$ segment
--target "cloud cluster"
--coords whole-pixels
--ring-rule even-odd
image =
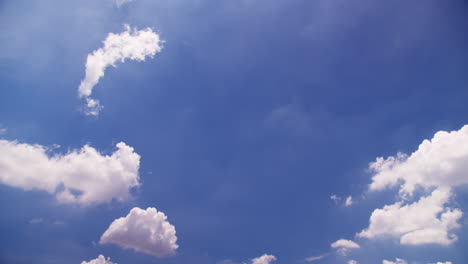
[[[405,154],[399,153],[396,157],[392,156],[386,159],[381,157],[376,159],[376,161],[370,164],[370,169],[375,172],[370,187],[371,191],[381,190],[385,188],[400,185],[400,193],[403,195],[412,195],[417,186],[419,186],[427,190],[433,187],[453,187],[468,183],[468,125],[466,125],[459,130],[450,132],[442,131],[437,132],[431,140],[424,140],[416,151],[409,156]]]
[[[448,245],[457,241],[457,237],[452,231],[459,226],[458,221],[463,214],[460,209],[448,207],[453,196],[452,189],[457,186],[468,184],[468,126],[466,125],[459,130],[450,132],[442,131],[437,132],[431,140],[424,140],[415,152],[410,155],[399,153],[395,156],[385,159],[381,157],[369,165],[374,174],[369,189],[375,191],[398,186],[401,200],[391,205],[387,205],[383,208],[374,210],[370,218],[369,227],[358,234],[359,237],[374,238],[387,236],[399,238],[400,244],[413,245],[432,244]],[[416,190],[420,190],[423,194],[418,200],[412,203],[408,203],[409,199],[414,197]]]
[[[252,264],[268,264],[276,260],[276,257],[272,255],[265,254],[261,256],[256,258],[252,259]]]
[[[88,145],[83,146],[80,150],[73,150],[63,155],[59,154],[49,155],[49,149],[43,146],[26,144],[15,141],[0,140],[0,183],[25,190],[43,190],[55,195],[58,201],[64,203],[75,203],[83,205],[87,205],[110,202],[114,199],[118,201],[124,201],[130,197],[130,189],[139,185],[139,171],[140,157],[133,148],[121,142],[116,145],[117,149],[112,155],[104,155]]]
[[[109,33],[103,43],[103,47],[95,50],[87,56],[85,76],[80,85],[78,91],[80,98],[86,99],[86,105],[85,114],[90,115],[98,115],[102,107],[98,100],[90,98],[94,86],[98,83],[100,78],[104,76],[105,69],[109,66],[116,66],[116,62],[125,62],[126,59],[140,61],[144,61],[146,57],[153,57],[156,53],[161,51],[162,47],[162,42],[159,35],[148,28],[142,30],[132,29],[126,24],[125,31],[118,34]]]
[[[111,263],[110,258],[108,258],[106,259],[103,255],[99,255],[98,258],[88,261],[90,262],[82,261],[81,264],[117,264],[112,262]]]
[[[422,198],[417,202],[407,205],[403,205],[403,202],[398,202],[392,205],[388,205],[381,209],[375,209],[370,218],[370,226],[357,235],[361,237],[372,238],[387,236],[391,236],[399,238],[401,244],[414,245],[433,243],[444,245],[448,245],[457,240],[457,236],[448,232],[460,225],[456,222],[462,217],[462,212],[458,209],[452,209],[444,207],[452,195],[448,189],[440,188],[433,191],[431,195]]]
[[[159,212],[154,208],[148,208],[145,210],[135,207],[130,212],[127,216],[114,220],[101,237],[100,244],[111,243],[118,245],[123,248],[130,248],[136,251],[159,257],[166,257],[174,255],[178,247],[175,227],[167,221],[167,217],[163,212]]]

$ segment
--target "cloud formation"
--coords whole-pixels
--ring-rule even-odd
[[[130,212],[126,217],[122,217],[113,221],[108,228],[103,234],[100,239],[100,244],[110,243],[118,245],[123,248],[128,248],[140,252],[159,257],[166,257],[174,255],[178,247],[175,227],[167,221],[167,217],[163,212],[159,212],[154,208],[149,207],[145,210],[135,207]]]
[[[396,156],[392,156],[386,159],[380,157],[374,162],[370,164],[370,168],[375,174],[372,178],[372,182],[370,186],[370,190],[375,191],[401,184],[399,192],[403,195],[412,195],[416,187],[419,186],[427,190],[433,187],[452,187],[464,184],[468,184],[468,125],[466,125],[459,130],[450,132],[442,131],[437,132],[431,140],[424,140],[415,152],[410,155],[400,153]]]
[[[268,264],[276,260],[276,257],[272,255],[265,254],[261,256],[256,258],[252,259],[252,264]]]
[[[62,203],[74,203],[82,205],[89,205],[110,202],[114,199],[118,201],[124,201],[130,197],[130,189],[139,185],[139,177],[138,173],[140,161],[140,157],[133,148],[121,142],[116,145],[117,149],[112,155],[104,155],[89,145],[85,145],[79,150],[72,150],[65,154],[49,155],[50,149],[37,144],[33,145],[4,140],[0,140],[0,183],[25,190],[41,190],[54,194],[57,200]]]
[[[82,261],[81,264],[117,264],[112,262],[111,263],[110,258],[108,258],[106,259],[103,255],[99,255],[98,258],[88,261],[90,262]]]
[[[398,186],[401,200],[391,205],[387,205],[383,208],[374,210],[370,218],[369,227],[358,234],[359,237],[374,238],[388,236],[398,238],[401,244],[412,245],[432,244],[449,245],[453,243],[459,238],[452,231],[459,226],[458,221],[464,213],[459,209],[449,207],[453,194],[452,189],[457,186],[468,184],[468,124],[459,130],[450,132],[440,131],[435,134],[432,139],[423,141],[415,152],[410,155],[399,153],[386,159],[380,157],[370,164],[370,170],[374,172],[369,189],[375,191]],[[421,196],[416,202],[408,203],[407,201],[414,196],[416,190],[420,190]]]
[[[345,201],[345,206],[347,207],[352,205],[353,204],[353,200],[351,196],[348,196]]]
[[[331,244],[331,247],[337,250],[340,254],[345,255],[347,254],[349,250],[354,249],[359,249],[360,247],[357,243],[351,240],[341,239],[339,239]]]
[[[456,222],[463,216],[461,210],[455,209],[445,208],[446,204],[453,194],[446,188],[440,188],[433,191],[431,195],[422,198],[418,201],[404,206],[402,201],[392,205],[388,205],[381,209],[375,209],[370,218],[370,223],[369,227],[358,234],[359,237],[374,238],[388,236],[400,238],[400,244],[415,245],[434,243],[444,245],[449,245],[457,240],[457,236],[449,232],[460,225]]]
[[[159,35],[148,28],[140,30],[132,29],[127,24],[124,31],[118,34],[109,33],[103,43],[103,47],[95,50],[87,56],[85,78],[82,80],[78,90],[79,97],[86,100],[85,114],[90,115],[98,115],[102,107],[98,100],[90,98],[94,86],[98,83],[100,78],[104,76],[105,69],[109,66],[116,66],[116,62],[124,62],[128,59],[130,60],[143,61],[148,57],[153,58],[155,54],[162,50],[162,42]]]

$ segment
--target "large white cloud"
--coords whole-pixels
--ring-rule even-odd
[[[431,140],[424,140],[416,151],[409,155],[401,153],[386,159],[380,157],[370,164],[370,168],[375,174],[369,187],[372,192],[390,187],[399,187],[400,196],[401,200],[391,205],[387,205],[383,208],[374,210],[370,218],[369,227],[358,234],[359,237],[374,238],[388,236],[398,238],[401,244],[412,245],[433,244],[448,245],[457,241],[457,237],[453,232],[455,228],[459,227],[458,221],[462,216],[462,210],[450,207],[450,203],[453,196],[453,187],[468,184],[468,126],[466,125],[459,130],[450,132],[440,131],[435,134]],[[414,203],[407,202],[414,197],[416,193],[420,196]]]
[[[65,154],[49,155],[50,149],[40,145],[33,145],[4,140],[0,140],[0,183],[25,190],[43,190],[55,195],[59,202],[68,203],[77,203],[83,205],[87,205],[110,202],[114,199],[118,201],[124,201],[130,197],[130,189],[139,185],[139,177],[138,173],[140,160],[140,156],[133,149],[122,142],[116,145],[117,149],[112,155],[104,155],[88,145],[83,146],[80,150],[72,150]]]
[[[99,255],[98,258],[88,261],[90,262],[82,261],[81,264],[116,264],[112,262],[111,263],[110,258],[108,258],[106,259],[103,255]]]
[[[126,24],[125,30],[119,34],[109,33],[103,43],[103,47],[94,51],[87,56],[85,77],[81,82],[78,91],[80,97],[86,99],[86,106],[85,113],[89,115],[98,115],[102,108],[97,100],[90,98],[94,86],[98,83],[100,78],[104,76],[105,69],[109,66],[115,66],[118,61],[123,62],[127,59],[139,61],[144,61],[146,57],[153,57],[156,53],[161,51],[162,47],[162,42],[159,35],[148,28],[142,30],[132,29]]]
[[[100,239],[100,244],[112,243],[124,248],[129,248],[134,250],[140,252],[160,257],[166,257],[174,255],[178,247],[175,227],[167,221],[167,217],[163,212],[159,212],[154,208],[148,208],[145,210],[135,207],[130,212],[127,216],[114,220],[108,228],[103,234]]]
[[[381,157],[377,158],[375,162],[370,164],[370,169],[375,172],[370,186],[370,190],[378,190],[397,185],[401,183],[400,190],[403,195],[412,195],[416,187],[418,186],[428,189],[441,186],[446,187],[451,187],[464,184],[468,184],[468,125],[457,131],[448,132],[444,131],[440,131],[435,134],[431,140],[424,140],[416,151],[410,155],[400,153],[396,156],[392,156],[386,159]]]
[[[268,264],[276,260],[276,257],[272,255],[265,254],[261,256],[256,258],[252,259],[252,264]]]
[[[462,216],[462,212],[458,209],[452,209],[444,207],[452,195],[450,191],[441,187],[433,191],[431,195],[422,198],[418,201],[407,205],[403,205],[403,200],[394,204],[385,206],[383,209],[377,209],[371,214],[369,227],[358,234],[361,237],[372,238],[390,236],[399,238],[401,244],[415,245],[433,243],[448,245],[457,240],[457,236],[449,232],[459,226],[457,222]]]

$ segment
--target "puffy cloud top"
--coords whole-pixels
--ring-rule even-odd
[[[261,256],[256,258],[252,259],[252,264],[269,264],[271,262],[276,260],[276,257],[272,255],[265,254]]]
[[[58,154],[50,156],[48,148],[40,145],[33,145],[4,140],[0,140],[0,183],[26,190],[42,190],[54,194],[59,202],[86,205],[109,202],[113,200],[122,201],[130,197],[130,189],[139,185],[139,177],[138,173],[140,161],[140,157],[133,149],[122,142],[116,145],[117,150],[109,156],[102,154],[87,144],[79,150],[73,150],[64,155]]]
[[[126,217],[122,217],[113,221],[109,227],[101,237],[100,244],[108,243],[112,243],[120,246],[124,248],[130,248],[136,251],[160,257],[166,257],[174,255],[178,247],[175,227],[167,221],[167,217],[163,212],[159,212],[154,208],[148,208],[145,210],[135,207],[130,212]]]
[[[111,263],[110,258],[108,258],[106,259],[103,255],[99,255],[98,258],[88,261],[90,262],[82,261],[81,264],[117,264],[112,262]]]
[[[466,125],[459,130],[450,132],[442,131],[437,132],[431,140],[424,140],[416,151],[409,156],[405,154],[400,153],[396,156],[392,156],[386,159],[381,157],[376,159],[376,161],[370,164],[370,169],[376,173],[373,177],[370,187],[371,190],[380,190],[390,186],[394,186],[402,182],[400,191],[404,194],[412,195],[417,185],[426,188],[437,187],[441,186],[448,187],[459,186],[457,185],[468,184],[468,125]]]
[[[109,66],[114,66],[117,61],[123,62],[127,59],[139,61],[144,61],[146,57],[153,57],[156,53],[161,51],[162,47],[162,42],[158,34],[153,32],[151,28],[147,28],[142,30],[132,29],[126,24],[125,31],[118,34],[109,33],[103,43],[103,47],[94,51],[87,56],[85,77],[81,82],[78,90],[79,96],[86,99],[87,104],[85,113],[89,115],[98,115],[101,108],[98,100],[90,98],[94,86],[98,83],[100,78],[104,76],[105,69]],[[123,3],[129,1],[117,1]]]
[[[356,249],[361,247],[355,242],[350,240],[343,239],[339,239],[331,244],[331,247],[334,248],[343,248]]]

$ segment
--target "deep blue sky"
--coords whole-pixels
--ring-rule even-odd
[[[58,1],[0,0],[0,125],[8,130],[1,138],[33,144],[60,145],[59,153],[89,144],[109,154],[117,142],[124,141],[141,155],[140,177],[143,184],[135,193],[132,201],[84,208],[57,204],[53,196],[39,191],[27,192],[0,184],[0,263],[76,263],[94,258],[101,253],[120,263],[214,264],[227,259],[239,263],[266,253],[278,256],[278,263],[305,263],[304,258],[330,252],[330,243],[340,238],[353,239],[355,233],[367,227],[372,210],[395,201],[396,192],[366,193],[370,178],[367,167],[376,157],[413,152],[421,142],[440,130],[457,130],[468,123],[468,1],[408,1],[280,0],[261,1],[249,0],[138,0],[118,8],[112,0]],[[105,107],[97,119],[78,112],[82,103],[77,96],[77,88],[84,75],[86,56],[99,47],[109,32],[122,32],[124,23],[139,28],[152,27],[165,41],[163,51],[145,62],[128,61],[108,70],[93,92]],[[93,245],[112,220],[127,214],[135,206],[143,208],[153,206],[166,213],[177,230],[179,248],[176,257],[159,259],[109,245]],[[464,225],[456,231],[460,241],[451,246],[430,246],[408,247],[385,241],[360,240],[363,251],[351,253],[347,258],[334,254],[318,263],[343,263],[352,258],[364,263],[376,263],[397,257],[423,262],[450,260],[456,263],[467,263],[468,228]],[[354,197],[357,202],[350,208],[330,201],[330,194]],[[463,187],[457,195],[458,207],[468,212],[468,192]],[[28,224],[34,218],[45,219],[40,225]]]

